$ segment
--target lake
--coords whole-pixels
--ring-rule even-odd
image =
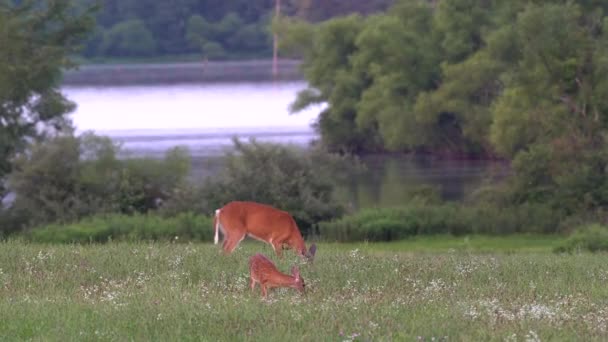
[[[79,106],[71,116],[78,132],[91,131],[108,136],[120,144],[130,155],[156,157],[162,157],[167,149],[177,146],[186,146],[193,157],[193,178],[208,176],[221,168],[221,156],[232,146],[231,139],[235,136],[245,139],[253,138],[262,141],[296,145],[305,147],[317,137],[311,126],[324,106],[314,106],[297,114],[289,115],[288,106],[295,98],[298,91],[305,88],[306,83],[299,81],[292,82],[222,83],[115,86],[63,86],[63,93]],[[362,159],[368,170],[361,175],[351,177],[349,182],[338,191],[338,196],[354,208],[397,205],[405,200],[408,190],[422,184],[438,186],[444,199],[459,200],[468,192],[478,186],[483,179],[496,171],[496,163],[480,161],[447,161],[389,156],[373,156]]]

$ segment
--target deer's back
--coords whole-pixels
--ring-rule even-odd
[[[267,205],[253,202],[247,202],[235,201],[229,203],[221,209],[221,213],[222,221],[229,225],[237,226],[246,228],[249,233],[261,239],[266,239],[275,236],[290,236],[295,228],[297,230],[295,222],[290,214],[286,212]]]

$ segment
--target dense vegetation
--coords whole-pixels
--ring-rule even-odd
[[[561,150],[564,158],[581,150],[595,151],[602,145],[608,102],[602,95],[608,86],[606,75],[607,46],[606,13],[608,5],[597,1],[495,1],[441,0],[435,8],[426,1],[400,1],[386,13],[363,18],[357,15],[333,19],[317,25],[311,25],[291,18],[283,22],[284,44],[305,56],[304,70],[311,87],[302,92],[292,107],[296,111],[312,103],[326,102],[330,105],[320,118],[319,127],[326,144],[336,150],[359,151],[390,150],[397,151],[426,150],[477,156],[486,155],[516,158],[523,152],[540,153],[537,149]]]
[[[360,153],[380,151],[423,152],[458,158],[500,158],[511,162],[513,175],[502,188],[479,192],[480,201],[499,205],[542,204],[567,215],[584,212],[597,214],[601,218],[608,201],[608,140],[608,101],[605,95],[608,87],[608,6],[606,2],[582,0],[578,1],[492,1],[442,0],[433,5],[426,1],[400,1],[386,13],[365,17],[354,15],[332,19],[315,26],[290,17],[280,23],[287,38],[281,42],[296,53],[304,56],[304,71],[310,87],[301,92],[291,108],[296,111],[314,103],[326,102],[329,106],[320,116],[317,125],[323,144],[331,150]]]
[[[97,25],[83,52],[84,57],[100,60],[111,58],[132,58],[193,55],[199,58],[222,59],[271,57],[272,51],[272,35],[270,24],[275,8],[275,0],[237,0],[229,1],[207,0],[102,0],[100,10],[97,15]],[[392,0],[357,1],[323,0],[281,0],[281,13],[314,21],[324,20],[330,17],[354,12],[365,13],[385,9]],[[76,3],[86,5],[92,3],[96,0],[77,0]]]
[[[20,6],[11,6],[12,1],[1,0],[0,6],[0,200],[7,194],[5,176],[12,171],[12,159],[16,153],[22,152],[32,140],[39,140],[57,131],[69,128],[70,124],[65,115],[74,109],[74,104],[64,97],[59,90],[59,82],[62,70],[74,66],[67,56],[76,51],[76,47],[85,37],[93,25],[90,9],[76,10],[65,1],[52,1],[44,8],[40,8],[30,1],[26,1]]]
[[[253,141],[246,143],[235,140],[233,153],[225,157],[226,166],[220,173],[201,182],[190,181],[191,161],[187,151],[179,148],[168,151],[163,159],[143,158],[118,158],[123,153],[120,147],[107,138],[88,133],[77,137],[70,134],[57,136],[31,146],[28,152],[20,155],[14,160],[14,169],[6,181],[13,196],[11,204],[0,211],[0,232],[6,234],[36,228],[42,231],[29,234],[36,241],[106,241],[110,239],[164,239],[176,236],[196,240],[205,239],[212,230],[210,218],[214,210],[235,199],[252,200],[270,204],[291,212],[304,233],[308,234],[317,222],[339,217],[345,210],[332,196],[336,179],[331,173],[351,163],[348,159],[330,155],[318,150],[305,150]]]

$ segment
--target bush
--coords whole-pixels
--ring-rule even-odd
[[[211,218],[206,216],[197,215],[190,213],[183,213],[171,218],[164,218],[157,215],[147,214],[136,214],[132,215],[112,214],[91,217],[72,224],[52,224],[28,230],[24,234],[25,239],[33,242],[50,243],[80,243],[118,241],[145,241],[150,240],[159,241],[211,241],[213,234],[213,228]]]
[[[556,247],[554,251],[557,252],[566,252],[570,253],[584,250],[592,252],[608,251],[608,227],[600,224],[590,224],[579,228],[560,246]]]
[[[480,206],[465,206],[460,204],[450,203],[434,205],[412,203],[400,208],[386,208],[364,209],[357,213],[334,220],[319,223],[320,237],[325,240],[346,242],[353,241],[389,241],[403,239],[418,235],[449,234],[457,235],[466,234],[499,234],[522,233],[554,233],[561,229],[560,222],[562,216],[547,207],[528,205],[514,207]]]
[[[455,205],[447,205],[439,206],[412,205],[400,208],[384,208],[364,209],[353,215],[346,216],[340,219],[327,222],[320,222],[319,229],[321,238],[325,240],[332,240],[344,242],[351,241],[387,241],[403,239],[412,236],[423,234],[444,234],[448,233],[457,234],[461,233],[463,229],[462,224],[454,220]]]
[[[352,166],[345,158],[330,155],[320,150],[306,150],[298,148],[265,143],[259,143],[254,140],[247,144],[234,139],[235,152],[227,156],[225,168],[215,177],[210,178],[199,193],[202,197],[198,202],[207,205],[205,212],[210,213],[233,200],[252,201],[268,204],[291,213],[304,235],[312,233],[317,222],[340,217],[345,209],[334,199],[333,192],[337,181],[335,175],[340,174],[340,168]],[[173,202],[166,205],[172,206]]]
[[[5,218],[5,225],[33,226],[54,222],[72,222],[88,216],[104,213],[143,213],[157,209],[160,203],[185,184],[190,168],[190,159],[183,150],[174,149],[167,152],[164,159],[139,158],[119,159],[120,149],[108,138],[96,136],[92,134],[85,134],[79,137],[69,136],[60,136],[32,146],[29,152],[18,157],[15,162],[15,168],[9,178],[9,189],[13,192],[15,197],[11,206],[2,213]],[[21,220],[11,225],[9,213],[20,213],[13,216]],[[28,222],[21,222],[26,216]]]

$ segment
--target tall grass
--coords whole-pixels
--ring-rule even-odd
[[[192,241],[210,241],[213,234],[211,217],[189,213],[180,213],[173,217],[164,217],[154,214],[136,214],[130,215],[114,214],[100,215],[88,218],[69,224],[51,224],[26,231],[22,236],[28,241],[50,243],[77,243],[119,241],[167,241],[171,240]]]
[[[307,285],[307,295],[301,296],[291,289],[272,290],[267,301],[261,299],[259,288],[252,293],[249,288],[247,258],[259,250],[276,260],[269,247],[258,242],[245,243],[231,256],[218,254],[218,247],[211,244],[146,243],[118,243],[83,245],[43,245],[9,241],[0,244],[0,340],[43,340],[48,341],[85,340],[324,341],[412,341],[416,340],[481,341],[570,340],[599,341],[608,339],[608,254],[557,255],[549,253],[503,254],[477,254],[454,252],[410,253],[365,251],[353,245],[344,250],[321,243],[314,264],[301,264],[301,271]],[[276,264],[284,271],[299,260],[292,252]]]

